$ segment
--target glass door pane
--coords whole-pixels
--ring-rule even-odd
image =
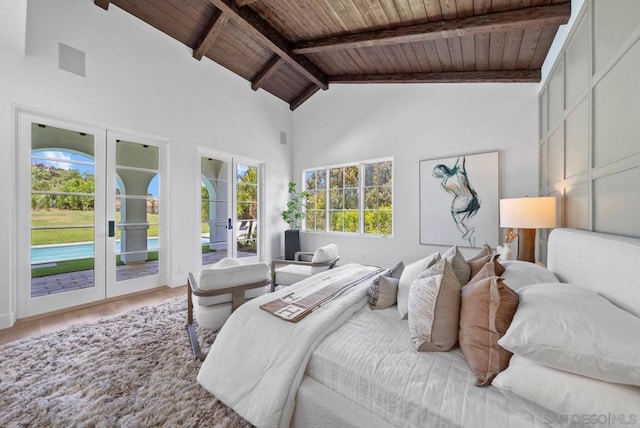
[[[95,262],[95,217],[94,213],[95,189],[94,136],[53,127],[32,123],[31,177],[31,285],[30,296],[34,298],[83,289],[95,286],[94,266]]]
[[[151,145],[117,139],[115,147],[116,164],[115,169],[115,239],[112,244],[115,248],[115,278],[117,282],[125,281],[159,274],[160,252],[160,209],[161,203],[159,189],[159,170],[160,152],[159,147]]]
[[[230,189],[229,172],[230,174],[229,161],[203,156],[200,161],[201,171],[201,234],[200,238],[202,259],[202,265],[210,265],[226,257],[230,257],[228,246],[229,202]]]
[[[26,110],[19,110],[17,132],[17,172],[16,241],[17,279],[16,310],[18,319],[95,301],[105,297],[104,257],[104,205],[105,197],[104,174],[105,142],[102,130],[33,113]]]
[[[235,237],[236,249],[238,258],[254,257],[258,256],[258,247],[259,243],[258,239],[259,211],[259,170],[258,166],[240,163],[236,163],[236,216]]]

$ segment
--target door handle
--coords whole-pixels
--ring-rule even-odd
[[[232,219],[230,218],[228,218],[228,225],[227,227],[230,231],[233,228],[232,223]]]
[[[115,221],[109,221],[108,224],[108,237],[114,237],[115,235]]]

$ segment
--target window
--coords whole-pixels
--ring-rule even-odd
[[[237,257],[248,257],[257,255],[259,218],[258,199],[258,193],[259,183],[257,166],[247,165],[238,163],[236,166],[236,219],[239,223],[236,232]]]
[[[310,170],[305,172],[305,188],[308,193],[306,201],[306,230],[313,231],[322,231],[326,230],[326,170],[321,168],[320,170]]]
[[[390,235],[392,231],[392,161],[383,161],[385,162],[364,163],[364,192],[365,196],[364,205],[364,233],[371,234]]]
[[[310,231],[322,231],[376,235],[392,235],[392,228],[393,162],[390,158],[381,160],[367,161],[352,164],[304,170],[304,185],[307,193],[305,230]]]
[[[349,165],[351,166],[329,168],[329,194],[330,198],[329,215],[329,230],[335,232],[360,232],[360,218],[359,201],[360,197],[359,174],[359,165]]]

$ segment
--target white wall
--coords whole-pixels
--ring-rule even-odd
[[[0,2],[0,49],[4,48],[17,54],[23,55],[25,51],[26,39],[27,0],[4,0]]]
[[[200,260],[196,237],[198,233],[196,202],[200,193],[197,187],[198,145],[266,161],[265,240],[266,259],[280,252],[280,236],[286,225],[279,219],[279,210],[286,202],[286,186],[291,174],[291,147],[279,144],[280,130],[291,133],[291,114],[287,105],[263,91],[250,91],[248,82],[208,60],[199,62],[192,58],[190,49],[112,5],[106,12],[87,0],[30,0],[28,4],[26,57],[0,47],[0,182],[3,204],[0,214],[1,241],[0,246],[0,328],[10,325],[15,312],[15,264],[12,239],[15,222],[14,167],[14,104],[19,104],[92,124],[121,130],[126,129],[152,134],[170,139],[171,185],[171,214],[170,283],[186,283],[186,272],[197,268]],[[86,52],[86,79],[58,69],[58,45],[59,41]]]
[[[301,184],[301,171],[306,168],[390,156],[394,157],[395,180],[394,191],[394,233],[392,238],[383,238],[321,233],[303,233],[303,250],[309,250],[329,242],[338,244],[342,262],[360,262],[389,266],[398,260],[411,261],[443,248],[419,245],[419,160],[493,151],[499,151],[501,197],[515,197],[537,194],[538,151],[537,140],[537,84],[419,84],[413,85],[383,85],[377,86],[335,85],[327,92],[319,93],[294,112],[294,178]]]

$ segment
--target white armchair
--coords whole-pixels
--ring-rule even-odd
[[[337,253],[337,246],[334,244],[329,244],[319,248],[314,252],[296,252],[293,260],[274,259],[271,263],[271,291],[275,290],[276,285],[282,285],[287,286],[334,267],[340,258]],[[304,260],[305,258],[311,260]]]
[[[269,265],[265,263],[247,264],[238,259],[226,258],[221,260],[208,269],[203,270],[197,273],[189,273],[188,277],[187,298],[187,326],[194,354],[198,359],[204,359],[205,355],[201,352],[193,323],[194,313],[199,326],[212,330],[219,329],[234,310],[247,300],[266,293],[266,287],[270,281]]]

